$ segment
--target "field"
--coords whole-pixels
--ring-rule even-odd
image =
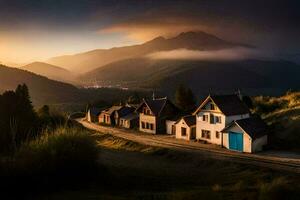
[[[299,194],[299,184],[300,176],[297,174],[293,174],[240,164],[201,157],[195,157],[195,155],[144,145],[116,137],[109,134],[95,134],[94,132],[93,136],[97,142],[99,153],[99,157],[98,161],[101,167],[101,171],[102,175],[98,179],[94,179],[88,184],[78,185],[66,191],[55,193],[51,196],[44,199],[281,199],[288,196],[291,199],[296,199]]]

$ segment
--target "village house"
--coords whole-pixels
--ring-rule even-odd
[[[99,123],[101,123],[109,125],[113,125],[117,124],[115,122],[115,112],[122,108],[122,106],[113,106],[109,108],[102,111],[99,116]]]
[[[196,117],[192,115],[187,115],[189,116],[185,116],[180,119],[175,123],[176,129],[176,138],[178,139],[191,140],[196,139]]]
[[[125,125],[124,122],[129,120],[130,123],[131,120],[135,120],[134,119],[133,115],[130,114],[134,114],[136,108],[126,105],[127,106],[123,106],[119,109],[114,112],[114,115],[115,125],[119,126],[123,126]],[[126,121],[124,117],[126,117],[127,115]],[[129,116],[130,115],[132,116]]]
[[[223,146],[223,135],[221,132],[227,125],[236,120],[244,119],[250,117],[250,112],[248,108],[242,101],[238,95],[209,95],[201,104],[194,113],[196,116],[196,139],[206,141],[210,143],[219,145]]]
[[[86,117],[89,122],[98,122],[98,117],[101,112],[101,111],[100,109],[95,107],[91,107],[90,109],[89,107]]]
[[[173,116],[177,114],[177,107],[166,98],[158,98],[148,99],[150,100],[143,99],[143,101],[139,106],[136,111],[139,113],[139,129],[140,131],[154,134],[165,134],[166,132],[166,121],[168,118]]]
[[[221,131],[223,134],[223,146],[227,148],[227,149],[244,152],[251,153],[262,151],[264,146],[266,145],[268,141],[267,130],[267,126],[261,118],[257,117],[252,117],[233,121],[226,127]]]
[[[139,126],[139,114],[135,112],[133,112],[120,118],[120,121],[119,126],[121,127],[130,129],[135,128]]]

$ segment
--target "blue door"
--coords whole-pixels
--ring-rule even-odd
[[[229,133],[229,149],[239,151],[243,151],[243,135],[242,133],[230,132]]]

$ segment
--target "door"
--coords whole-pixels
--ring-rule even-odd
[[[241,151],[242,153],[243,149],[243,135],[242,133],[230,132],[229,133],[229,149],[239,151]]]

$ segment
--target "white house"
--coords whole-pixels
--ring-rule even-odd
[[[236,120],[230,123],[227,127],[222,130],[223,136],[223,146],[231,150],[239,151],[244,152],[251,153],[261,151],[263,150],[263,146],[267,144],[268,140],[267,131],[266,133],[267,127],[267,126],[260,118],[256,117],[252,117],[244,119]]]
[[[196,139],[207,141],[207,142],[223,146],[223,136],[221,132],[225,127],[233,121],[236,120],[248,118],[250,117],[250,112],[248,108],[241,100],[237,95],[209,95],[201,104],[193,114],[196,115]]]
[[[175,123],[176,129],[176,138],[179,139],[189,140],[196,139],[196,116],[190,115],[186,116],[185,116],[180,119]]]

